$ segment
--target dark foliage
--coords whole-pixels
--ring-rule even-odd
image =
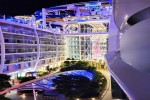
[[[85,97],[83,98],[87,97],[85,98],[89,97],[93,97],[98,96],[100,92],[99,88],[100,86],[98,82],[95,82],[90,80],[86,77],[82,76],[78,76],[70,75],[69,76],[65,75],[59,75],[57,78],[53,79],[53,83],[54,82],[56,86],[56,90],[60,93],[61,93],[67,96],[68,97],[72,97],[70,98],[77,97],[75,98],[80,97]]]
[[[52,70],[53,69],[49,67],[51,66],[47,66],[46,69],[48,72],[49,74]]]
[[[0,100],[10,100],[12,99],[7,98],[2,95],[0,95]]]
[[[65,61],[64,65],[69,65],[65,67],[60,70],[61,72],[73,70],[86,70],[91,72],[92,74],[93,72],[93,78],[94,79],[90,80],[88,78],[84,77],[85,78],[89,80],[81,79],[81,77],[84,78],[81,76],[65,76],[67,75],[60,76],[53,80],[57,87],[57,89],[60,93],[64,94],[69,97],[75,97],[86,98],[95,97],[97,96],[102,92],[106,85],[107,81],[105,77],[100,72],[96,71],[96,67],[90,66],[89,62],[85,61],[78,61],[74,63],[73,63],[70,61]],[[78,86],[77,87],[72,88],[75,90],[73,92],[71,88],[74,86]],[[79,86],[77,85],[81,85]],[[76,79],[77,78],[79,79]]]
[[[73,70],[94,70],[97,68],[90,66],[89,66],[88,62],[84,61],[77,61],[79,62],[73,61],[66,61],[65,60],[64,65],[68,67],[65,67],[60,70],[61,72]]]
[[[21,81],[19,82],[21,83],[26,82],[37,78],[33,76],[31,77],[22,77]]]
[[[9,82],[10,78],[11,77],[5,74],[0,74],[0,91],[2,91],[12,86],[11,85]],[[5,95],[0,95],[0,100],[12,100],[3,96]]]
[[[9,82],[10,78],[11,77],[5,74],[0,74],[0,91],[2,91],[12,86],[11,85]]]
[[[39,71],[38,73],[38,77],[39,75],[40,77],[42,76],[49,75],[47,74],[51,72],[52,71],[47,72]]]

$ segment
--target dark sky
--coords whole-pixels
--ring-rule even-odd
[[[42,9],[40,8],[47,8],[53,6],[64,4],[67,4],[77,2],[90,1],[88,0],[0,0],[0,15],[4,14],[7,15],[13,15],[11,16],[18,15],[30,15],[34,13],[35,11],[40,10]]]

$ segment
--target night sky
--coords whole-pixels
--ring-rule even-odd
[[[81,2],[90,1],[88,0],[0,0],[0,15],[4,15],[3,14],[12,16],[19,15],[30,15],[34,13],[35,11],[40,10],[42,9],[40,8],[46,8],[54,6],[57,6],[62,4],[66,4],[73,3]]]

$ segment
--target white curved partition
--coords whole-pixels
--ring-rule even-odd
[[[123,60],[130,65],[136,69],[137,69],[141,71],[148,72],[150,73],[150,29],[149,24],[150,26],[150,17],[149,19],[142,21],[136,24],[130,28],[123,34],[121,39],[120,42],[120,51],[122,60]]]
[[[119,41],[118,43],[120,35],[119,33],[119,29],[118,31],[116,24],[114,22],[114,18],[113,14],[110,22],[109,29],[108,34],[109,32],[108,40],[109,38],[108,44],[108,48],[110,49],[107,49],[111,52],[112,51],[118,51],[119,49]]]
[[[110,27],[110,30],[116,30],[118,29],[120,31],[108,32],[110,33],[109,40],[109,51],[106,55],[107,64],[111,74],[121,87],[131,100],[149,100],[150,98],[149,92],[150,88],[150,26],[149,28],[150,22],[150,0],[114,0],[113,3],[113,9],[114,21],[113,23],[113,19],[110,25],[112,26],[115,21],[116,27]],[[119,44],[118,49],[117,48],[116,42],[120,43]],[[119,40],[118,38],[119,35]]]
[[[150,0],[113,0],[113,4],[115,5],[113,5],[114,19],[116,24],[118,28],[118,29],[122,30],[127,24],[128,26],[127,21],[127,19],[131,16],[137,12],[150,6]]]
[[[3,33],[1,27],[0,28],[0,33],[1,47],[1,62],[0,73],[4,72],[3,71],[4,66],[5,62],[5,47]]]

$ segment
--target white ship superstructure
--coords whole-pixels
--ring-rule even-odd
[[[99,60],[103,59],[105,54],[107,53],[108,47],[108,32],[109,22],[111,14],[112,9],[111,5],[107,2],[89,1],[91,2],[84,2],[64,5],[53,7],[48,8],[44,8],[40,11],[35,12],[35,14],[30,16],[22,16],[10,17],[2,16],[2,19],[0,19],[0,40],[1,46],[0,44],[1,49],[0,70],[1,73],[5,73],[13,76],[14,77],[21,76],[25,75],[26,72],[31,71],[35,71],[46,70],[46,66],[53,67],[60,67],[61,63],[68,58],[73,58],[77,60],[95,60],[95,59]]]

